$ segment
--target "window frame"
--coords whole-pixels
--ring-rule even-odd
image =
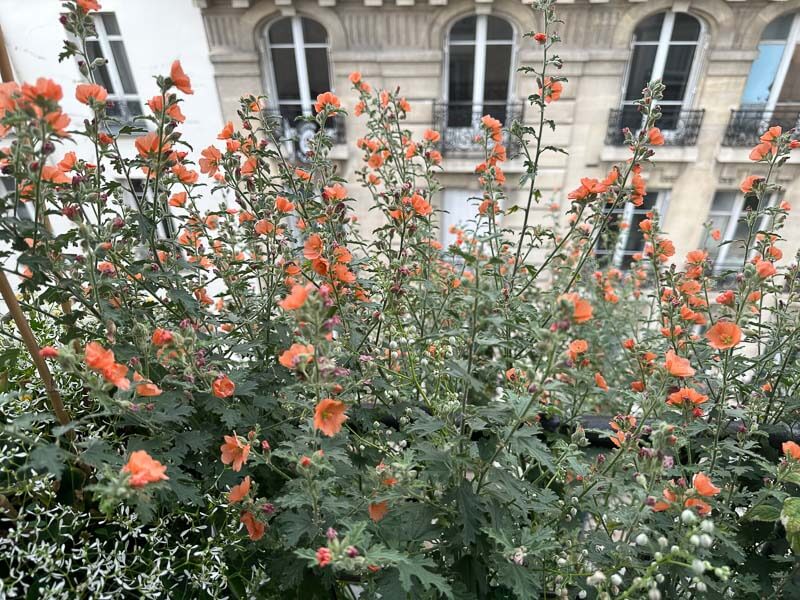
[[[698,85],[701,67],[706,51],[708,38],[706,25],[703,20],[690,12],[670,9],[664,11],[658,11],[642,18],[636,24],[630,38],[629,53],[622,82],[620,107],[634,106],[635,100],[626,100],[628,85],[629,85],[634,56],[637,46],[657,46],[649,81],[662,80],[669,51],[671,46],[695,46],[695,51],[686,81],[686,89],[682,101],[659,101],[658,105],[671,106],[679,106],[681,111],[691,109],[694,103]],[[696,41],[671,41],[675,20],[677,14],[685,14],[696,20],[701,28]],[[664,14],[658,41],[636,41],[635,36],[636,30],[646,19],[658,14]]]
[[[715,191],[705,222],[710,222],[712,216],[721,216],[729,218],[724,232],[720,231],[721,235],[720,242],[716,242],[718,249],[712,263],[712,272],[715,276],[726,270],[730,270],[736,266],[726,262],[727,255],[736,240],[735,235],[744,212],[746,195],[736,188],[720,188]],[[730,212],[714,210],[714,200],[719,192],[735,192],[735,201]],[[765,208],[773,207],[777,202],[778,197],[777,193],[772,193],[766,199]],[[770,215],[763,214],[758,225],[758,230],[765,230]],[[745,261],[749,261],[755,250],[751,249],[751,254],[745,257]],[[704,247],[708,251],[708,243]]]
[[[120,200],[127,210],[140,212],[138,203],[152,204],[154,200],[151,186],[148,185],[145,177],[133,177],[129,179],[135,189],[128,189],[127,186],[128,181],[124,179],[118,179],[120,194]],[[177,231],[172,220],[174,216],[171,211],[169,204],[165,200],[162,207],[163,211],[163,215],[156,225],[156,229],[157,239],[164,241],[174,241],[177,237]],[[141,189],[136,189],[137,186],[141,186]]]
[[[777,106],[777,101],[780,96],[797,46],[800,45],[800,11],[794,13],[791,27],[787,36],[784,42],[784,49],[772,85],[765,109],[770,112],[774,111]],[[776,42],[779,40],[765,40],[768,42]],[[763,42],[759,39],[759,45]]]
[[[480,14],[470,13],[459,17],[451,21],[448,27],[444,42],[444,51],[442,100],[445,105],[449,105],[450,65],[450,45],[463,46],[473,46],[475,50],[473,64],[473,91],[471,101],[473,120],[479,119],[484,114],[485,91],[486,51],[488,45],[511,46],[511,51],[507,90],[505,101],[507,107],[513,100],[516,81],[517,62],[518,32],[513,21],[503,16],[496,14]],[[475,39],[470,40],[451,40],[451,34],[454,26],[463,20],[475,15],[476,19]],[[488,29],[488,20],[490,16],[500,19],[509,25],[511,32],[511,38],[502,40],[489,40],[487,35]]]
[[[648,191],[647,195],[653,194],[657,195],[654,205],[650,208],[636,207],[632,202],[626,202],[624,206],[616,208],[609,213],[620,215],[618,226],[624,223],[628,226],[620,229],[613,249],[598,250],[595,243],[594,254],[596,258],[602,258],[611,257],[608,266],[623,270],[628,270],[622,263],[625,257],[644,252],[644,244],[641,249],[625,250],[629,238],[634,216],[651,211],[656,212],[662,222],[669,207],[671,196],[671,189],[665,188]],[[603,215],[609,214],[604,210]]]
[[[92,15],[93,24],[96,32],[96,36],[88,36],[86,41],[97,41],[106,62],[105,67],[113,86],[115,90],[108,90],[107,102],[114,102],[125,106],[124,112],[130,113],[129,103],[141,103],[141,99],[134,75],[134,70],[127,54],[127,50],[121,27],[115,13],[111,11],[103,11]],[[137,93],[126,93],[122,81],[111,44],[112,40],[120,42],[131,69],[131,80]],[[111,15],[117,23],[120,34],[109,34],[103,21],[103,15]]]
[[[325,49],[330,91],[335,93],[335,86],[332,67],[330,34],[327,27],[316,19],[300,14],[282,15],[264,24],[260,38],[261,52],[264,66],[262,75],[268,91],[268,101],[271,109],[279,111],[282,105],[300,105],[303,116],[312,116],[315,99],[311,97],[308,69],[305,50],[309,48],[321,48]],[[300,98],[296,99],[282,99],[278,96],[275,69],[275,64],[272,58],[272,48],[287,49],[294,49],[295,66]],[[277,23],[286,19],[291,19],[292,43],[283,43],[273,44],[269,38],[270,29]],[[326,43],[306,43],[302,28],[302,19],[308,19],[323,28],[326,34]]]

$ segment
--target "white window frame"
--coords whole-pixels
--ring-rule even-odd
[[[127,53],[124,40],[120,30],[120,34],[109,34],[101,17],[105,14],[112,15],[117,22],[119,28],[119,22],[115,13],[111,11],[93,14],[93,22],[97,35],[88,37],[86,41],[98,41],[106,63],[105,67],[113,86],[115,90],[108,90],[108,101],[124,103],[126,112],[129,102],[139,102],[140,98],[135,80],[133,84],[137,89],[136,93],[126,93],[119,72],[111,45],[111,41],[119,41],[122,45],[123,51]],[[131,76],[133,79],[133,71],[131,67]]]
[[[141,203],[152,204],[153,200],[152,188],[147,183],[146,178],[131,178],[132,183],[139,183],[142,187],[142,191],[146,191],[146,195],[142,197],[137,194],[141,193],[136,190],[130,190],[126,187],[128,182],[125,180],[117,180],[121,185],[120,190],[122,202],[129,210],[140,212],[135,199]],[[163,206],[163,215],[156,225],[157,237],[162,240],[174,240],[177,234],[171,220],[173,217],[169,205],[165,202]],[[168,226],[165,221],[169,223]]]
[[[724,232],[720,231],[721,237],[717,244],[721,244],[713,261],[713,274],[717,274],[733,266],[726,262],[729,251],[735,241],[736,231],[745,210],[745,195],[738,190],[728,189],[715,190],[715,197],[717,192],[736,192],[735,201],[730,212],[713,209],[713,199],[708,215],[709,219],[714,216],[725,217],[729,219]],[[769,215],[763,214],[758,225],[758,230],[765,230],[768,223]],[[766,201],[765,208],[774,206],[777,200],[777,194],[771,194]],[[755,252],[752,248],[750,254],[746,260],[750,259]]]
[[[302,114],[306,116],[313,116],[313,105],[316,100],[311,98],[311,94],[305,50],[309,48],[324,48],[326,52],[326,59],[328,71],[328,80],[333,93],[334,85],[331,73],[330,44],[330,35],[324,25],[313,19],[301,15],[281,16],[265,25],[261,38],[265,69],[264,77],[268,84],[271,92],[269,100],[273,107],[279,110],[282,105],[300,105]],[[272,48],[279,49],[293,49],[300,98],[287,99],[279,97],[275,73],[276,66],[272,58]],[[292,43],[284,43],[272,44],[269,38],[269,31],[276,23],[287,18],[291,19]],[[313,21],[326,31],[326,43],[305,43],[302,25],[303,18]]]
[[[445,104],[449,104],[450,60],[450,46],[471,46],[475,47],[473,71],[472,120],[476,125],[483,114],[485,90],[486,46],[492,45],[511,46],[511,56],[506,98],[506,107],[511,103],[515,84],[517,36],[516,28],[511,21],[500,15],[476,14],[476,34],[474,40],[451,40],[451,33],[453,26],[462,20],[473,15],[463,15],[451,22],[445,41],[443,89],[443,100]],[[500,19],[507,23],[511,29],[511,38],[503,40],[487,40],[488,16]]]
[[[622,268],[622,261],[626,255],[632,255],[638,252],[643,252],[644,247],[640,250],[627,251],[626,247],[629,237],[634,215],[639,211],[647,212],[651,210],[658,214],[661,221],[668,210],[671,192],[668,188],[649,191],[648,195],[653,194],[657,194],[656,202],[652,208],[648,209],[636,207],[632,202],[626,202],[622,208],[615,209],[612,214],[620,214],[619,225],[624,223],[628,226],[619,229],[616,242],[613,251],[609,250],[601,250],[599,254],[595,249],[595,255],[607,257],[611,254],[611,266],[619,269]]]
[[[621,107],[632,106],[636,100],[626,100],[627,93],[635,51],[638,46],[657,46],[650,80],[662,80],[670,46],[695,46],[695,51],[687,79],[686,89],[682,101],[659,101],[658,104],[666,106],[680,106],[681,110],[689,110],[693,105],[698,83],[703,54],[706,48],[707,38],[707,32],[705,24],[702,19],[686,11],[678,11],[672,9],[665,11],[661,11],[664,15],[658,41],[636,41],[635,37],[631,37],[630,54],[626,67],[621,94]],[[676,15],[683,13],[693,18],[700,24],[700,31],[696,41],[671,41]],[[645,20],[641,19],[635,29]]]
[[[792,24],[788,35],[784,43],[784,50],[776,72],[769,98],[765,108],[767,112],[771,112],[775,110],[780,95],[796,48],[800,41],[800,12],[794,14]],[[779,40],[765,40],[759,43],[770,42],[776,42]]]

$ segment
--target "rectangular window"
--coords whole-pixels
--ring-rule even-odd
[[[647,192],[642,205],[638,207],[629,202],[610,211],[610,217],[605,231],[596,245],[595,253],[600,263],[625,270],[629,269],[635,255],[644,251],[645,242],[642,233],[639,228],[640,223],[647,218],[646,214],[651,211],[656,210],[662,219],[667,209],[669,198],[669,190]]]
[[[132,190],[127,189],[127,181],[120,181],[122,188],[122,198],[125,205],[136,213],[139,213],[139,206],[137,206],[137,198],[146,219],[152,220],[153,201],[152,198],[152,189],[148,187],[146,197],[145,194],[145,180],[137,178],[131,180]],[[174,239],[175,235],[175,231],[168,205],[163,204],[159,207],[158,216],[160,219],[157,226],[157,234],[160,239]],[[142,234],[144,237],[144,230]]]
[[[108,90],[108,101],[107,114],[127,123],[134,117],[142,114],[142,109],[117,19],[113,13],[96,13],[93,19],[97,36],[87,37],[87,53],[91,62],[100,57],[108,61],[94,71],[98,83]]]
[[[478,212],[478,205],[480,201],[480,191],[476,190],[456,189],[444,189],[441,195],[441,207],[443,212],[440,216],[440,232],[442,245],[446,248],[455,242],[457,237],[455,233],[451,233],[451,229],[456,228],[474,230],[476,223],[475,219]],[[483,233],[487,229],[484,218]]]
[[[737,190],[718,190],[715,194],[709,214],[709,220],[712,231],[718,230],[721,236],[719,242],[709,238],[706,242],[706,248],[712,261],[715,274],[729,270],[741,270],[745,262],[749,257],[745,255],[748,232],[748,226],[746,218],[749,211],[757,211],[761,209],[758,203],[758,199],[753,196],[745,196]],[[757,229],[762,230],[766,228],[769,215],[763,214],[757,223]],[[764,204],[770,205],[774,199],[770,198]]]

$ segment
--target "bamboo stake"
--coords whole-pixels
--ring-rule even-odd
[[[67,425],[71,420],[69,415],[65,408],[59,393],[55,387],[53,378],[45,361],[41,355],[39,346],[27,320],[20,306],[12,287],[4,271],[0,268],[0,292],[42,380],[51,406],[60,424]],[[13,73],[3,34],[0,27],[0,75],[3,82],[13,81]]]

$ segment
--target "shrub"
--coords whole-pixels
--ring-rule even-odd
[[[95,114],[73,131],[58,105],[64,90],[50,79],[1,89],[2,125],[12,141],[2,152],[3,170],[17,181],[2,209],[26,202],[35,218],[3,217],[0,232],[21,280],[20,299],[54,373],[56,394],[47,395],[14,332],[4,326],[3,464],[3,591],[10,597],[203,597],[546,598],[775,597],[793,594],[800,540],[800,447],[789,438],[798,410],[798,268],[781,266],[780,233],[790,205],[765,201],[780,189],[775,176],[796,144],[778,128],[769,129],[751,155],[758,173],[741,184],[760,206],[746,217],[745,260],[737,273],[714,276],[706,248],[693,251],[681,262],[654,212],[638,225],[648,244],[627,273],[611,267],[594,250],[614,245],[613,210],[628,203],[640,206],[646,193],[645,174],[664,139],[657,126],[664,86],[656,80],[643,89],[641,130],[624,132],[632,157],[601,180],[585,178],[571,195],[566,230],[533,222],[532,209],[544,200],[537,181],[542,154],[556,151],[547,110],[564,89],[553,0],[536,2],[545,29],[528,35],[542,52],[539,65],[523,68],[540,86],[528,99],[538,112],[537,125],[508,124],[526,168],[519,184],[529,191],[525,206],[509,206],[502,164],[508,159],[501,123],[487,114],[479,124],[484,157],[475,170],[481,186],[474,220],[454,230],[455,243],[441,248],[434,204],[441,161],[437,131],[413,132],[405,124],[411,107],[398,91],[374,90],[355,72],[350,79],[360,99],[352,111],[367,122],[357,183],[368,191],[385,224],[364,238],[353,217],[350,191],[331,160],[325,123],[346,113],[336,95],[322,93],[308,122],[317,128],[306,165],[289,163],[261,97],[243,97],[238,113],[194,164],[180,133],[181,97],[193,90],[177,60],[142,117],[115,124],[84,47],[96,2],[67,3],[65,58],[81,59],[87,81],[75,93]],[[92,141],[91,157],[56,151],[80,135]],[[136,135],[136,156],[120,153],[118,135]],[[54,214],[72,221],[63,233],[47,227]],[[158,226],[166,218],[179,234],[160,238]],[[211,192],[219,207],[201,211],[200,199]],[[521,231],[504,226],[515,211],[522,215]],[[147,182],[142,192],[130,182],[143,172]],[[123,191],[136,199],[133,209],[122,201]]]

